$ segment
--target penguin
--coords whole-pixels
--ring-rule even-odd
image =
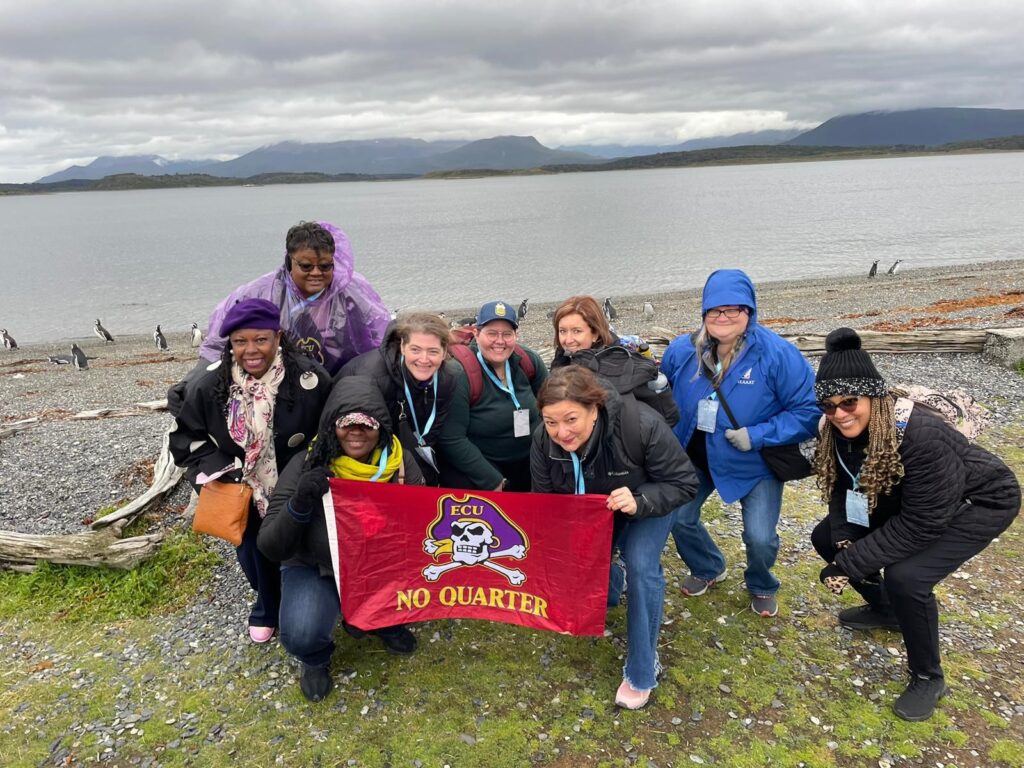
[[[517,313],[517,321],[522,322],[526,318],[528,311],[528,305],[529,299],[524,299],[519,306]]]
[[[94,333],[105,343],[113,343],[115,338],[103,326],[99,318],[97,318],[94,327]]]
[[[475,325],[476,321],[475,316],[470,316],[459,319],[452,322],[452,327],[470,327]]]
[[[88,361],[86,356],[79,346],[73,342],[71,349],[72,362],[76,370],[83,370],[88,369]],[[97,325],[100,323],[97,319]]]
[[[878,259],[873,261],[868,274],[868,278],[874,278],[877,274],[877,269],[879,261]]]
[[[198,327],[197,323],[192,323],[191,328],[191,346],[194,348],[199,347],[203,341],[203,335]]]
[[[157,349],[161,351],[168,351],[168,343],[162,332],[159,324],[158,324],[153,334],[153,338]]]
[[[610,322],[614,321],[617,317],[617,311],[611,301],[610,297],[606,297],[603,304],[603,308],[606,319]]]
[[[390,312],[390,320],[393,321],[397,319],[399,312],[400,311],[396,308],[397,309],[392,309]]]
[[[646,320],[650,320],[654,318],[655,310],[652,303],[644,301],[642,311]]]
[[[70,355],[57,355],[55,356],[48,356],[47,361],[58,366],[63,365],[70,365],[73,361],[73,357]]]
[[[889,269],[888,268],[887,275],[896,275],[899,265],[902,261],[902,259],[897,259]]]
[[[6,328],[0,330],[0,335],[2,335],[3,344],[6,349],[13,350],[18,348],[18,345],[16,341],[8,332]]]

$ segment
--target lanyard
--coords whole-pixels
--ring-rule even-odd
[[[851,478],[853,491],[857,491],[859,488],[859,480],[860,472],[858,472],[856,476],[851,473],[843,461],[837,446],[836,447],[836,457],[840,465],[849,477]]]
[[[511,387],[507,387],[501,383],[490,367],[484,360],[479,350],[476,354],[482,369],[498,389],[504,392],[510,396],[516,410],[521,410],[521,406],[514,392]],[[512,382],[510,365],[508,360],[505,361],[505,380],[511,385]]]
[[[585,494],[585,484],[580,461],[575,452],[570,452],[571,460],[572,458],[575,483],[575,495],[581,495]]]
[[[415,409],[409,387],[405,377],[405,360],[403,354],[400,359],[404,389],[406,398],[412,418],[414,430],[414,434],[420,446],[425,445],[425,437],[430,431],[432,427],[436,416],[437,386],[438,372],[434,372],[432,381],[433,393],[433,400],[431,412],[421,435]]]
[[[714,401],[718,399],[717,395],[717,391],[713,388],[712,392],[709,394],[708,399]],[[722,366],[720,361],[716,361],[715,377],[722,371]]]
[[[378,467],[377,471],[370,479],[371,483],[377,481],[382,475],[385,469],[387,463],[389,452],[388,447],[386,447],[382,450],[380,459],[378,463]]]

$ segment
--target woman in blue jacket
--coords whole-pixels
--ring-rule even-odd
[[[696,466],[700,482],[695,499],[675,510],[672,532],[679,555],[691,570],[682,587],[687,596],[699,596],[727,576],[725,558],[700,521],[700,511],[704,502],[715,489],[725,503],[741,502],[747,563],[744,575],[753,611],[764,617],[776,616],[779,582],[772,572],[780,544],[777,529],[784,483],[773,475],[759,453],[762,448],[800,442],[814,435],[820,414],[814,395],[814,372],[794,346],[758,323],[755,292],[750,278],[740,270],[717,270],[709,276],[702,294],[702,325],[695,334],[677,337],[669,346],[660,366],[670,382],[681,416],[673,431]],[[724,399],[736,420],[735,426],[720,403]]]

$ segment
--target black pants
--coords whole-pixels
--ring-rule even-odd
[[[878,574],[861,581],[850,580],[850,585],[870,604],[880,610],[890,611],[896,616],[906,645],[909,669],[913,674],[931,677],[943,677],[939,653],[938,612],[933,587],[987,546],[992,539],[967,538],[962,530],[948,529],[925,548],[905,559],[885,566],[884,579]],[[838,551],[831,539],[831,529],[826,517],[814,528],[811,538],[813,547],[826,562],[832,562]],[[1005,514],[993,511],[993,516]]]
[[[236,549],[237,559],[252,589],[256,591],[256,600],[251,609],[248,622],[251,626],[268,627],[277,627],[281,595],[281,577],[279,564],[269,561],[257,548],[257,537],[262,521],[254,505],[251,504],[246,528],[241,543]]]

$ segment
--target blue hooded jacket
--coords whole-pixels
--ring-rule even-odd
[[[704,285],[702,300],[702,319],[710,308],[731,305],[743,305],[751,308],[744,346],[728,368],[719,387],[740,426],[748,429],[753,450],[745,452],[733,448],[724,435],[725,430],[734,428],[723,407],[718,408],[716,429],[706,437],[708,463],[715,487],[726,504],[745,497],[757,483],[773,474],[759,454],[763,447],[801,442],[815,434],[821,413],[814,395],[814,373],[809,363],[794,346],[770,330],[758,324],[754,285],[743,271],[730,269],[713,271]],[[670,344],[660,366],[669,380],[680,411],[680,420],[673,431],[685,449],[696,430],[698,402],[714,393],[710,379],[701,373],[699,355],[694,346],[695,334],[676,337]]]

